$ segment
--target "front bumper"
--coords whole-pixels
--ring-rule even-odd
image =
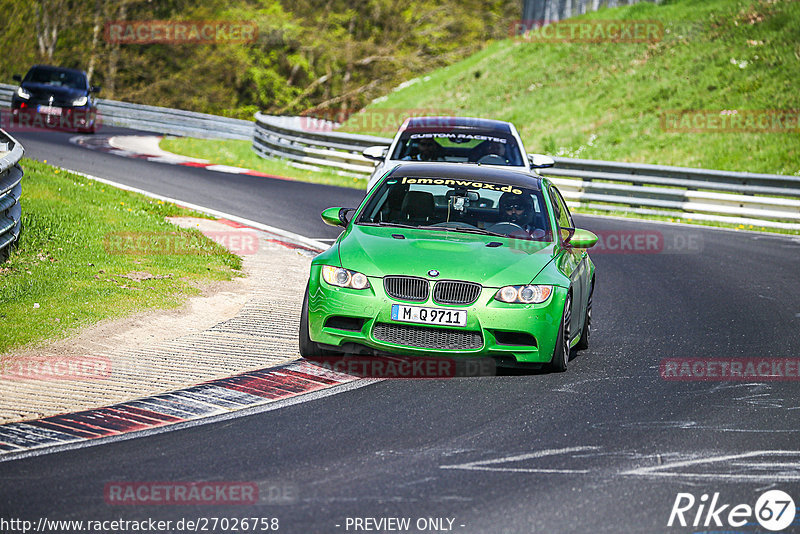
[[[492,357],[503,363],[546,363],[551,361],[557,338],[567,289],[556,287],[548,300],[541,304],[508,304],[493,299],[499,288],[483,288],[476,302],[468,306],[437,305],[430,297],[424,302],[411,302],[394,299],[385,293],[382,277],[369,277],[370,287],[364,290],[337,288],[320,280],[319,267],[313,266],[309,286],[309,335],[312,341],[346,352],[367,351],[424,356],[428,355],[474,357]],[[395,321],[390,317],[393,303],[442,309],[458,309],[467,311],[467,325],[463,327],[432,326]]]
[[[82,131],[94,131],[97,127],[97,109],[89,106],[78,107],[66,106],[57,106],[61,111],[60,115],[37,112],[39,104],[32,104],[15,99],[12,102],[10,122],[9,126],[14,129],[53,130]]]

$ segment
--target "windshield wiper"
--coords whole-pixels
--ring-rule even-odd
[[[367,226],[386,227],[394,227],[401,228],[416,229],[421,227],[416,226],[398,223],[382,222],[378,223],[374,222],[360,222],[359,225]]]
[[[478,228],[460,227],[453,227],[431,226],[421,226],[420,228],[433,230],[448,231],[463,233],[470,233],[482,235],[487,235],[501,237],[508,237],[507,235],[501,234]]]
[[[450,227],[429,225],[423,226],[417,226],[399,223],[382,222],[378,223],[374,222],[362,222],[358,225],[369,226],[403,228],[414,229],[423,229],[440,231],[444,231],[464,233],[470,233],[482,235],[486,235],[500,237],[508,237],[507,235],[488,231],[480,228],[460,227]]]

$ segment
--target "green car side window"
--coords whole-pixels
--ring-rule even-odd
[[[571,215],[559,191],[555,187],[551,185],[549,191],[551,202],[557,222],[560,228],[574,228],[574,224],[572,220]]]

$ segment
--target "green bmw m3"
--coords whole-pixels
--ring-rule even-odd
[[[416,163],[399,165],[387,173],[356,209],[330,208],[321,213],[325,223],[345,228],[332,247],[313,259],[300,322],[299,341],[301,355],[308,358],[338,354],[470,357],[491,357],[499,366],[546,367],[555,372],[567,369],[571,350],[588,348],[595,269],[587,251],[598,239],[588,230],[576,229],[562,196],[548,179],[527,172],[447,163]]]

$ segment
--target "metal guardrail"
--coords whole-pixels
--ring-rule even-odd
[[[557,166],[541,172],[557,185],[570,206],[603,211],[622,211],[643,215],[654,215],[786,229],[800,229],[800,177],[700,169],[657,165],[563,158],[554,158]],[[368,146],[389,146],[393,139],[336,132],[329,125],[317,123],[313,119],[274,117],[257,113],[252,147],[260,156],[284,158],[295,164],[329,168],[343,174],[365,177],[372,172],[375,163],[360,154]]]
[[[546,169],[545,174],[558,186],[565,198],[579,206],[607,211],[619,209],[619,205],[625,205],[627,211],[639,214],[648,214],[776,228],[800,229],[800,177],[710,170],[656,165],[556,158],[556,168]]]
[[[0,130],[0,262],[5,261],[19,237],[21,229],[21,210],[20,199],[22,191],[21,181],[24,175],[19,163],[24,151],[22,145],[2,130]]]
[[[207,138],[222,138],[252,140],[254,132],[254,122],[188,111],[102,99],[98,99],[98,114],[101,124],[133,128],[156,133]],[[6,109],[10,107],[12,94],[16,89],[17,85],[0,84],[0,107]]]
[[[391,142],[391,138],[333,132],[334,123],[318,119],[302,117],[278,117],[255,113],[256,122],[253,140],[253,149],[263,157],[274,157],[283,158],[303,165],[332,168],[343,174],[361,177],[368,176],[374,167],[374,162],[362,156],[361,152],[369,146],[382,145],[388,146]]]

